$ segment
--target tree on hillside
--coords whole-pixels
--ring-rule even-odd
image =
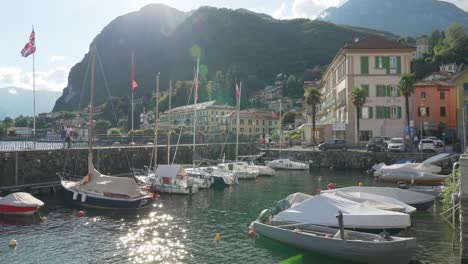
[[[305,70],[302,76],[303,81],[313,81],[318,80],[322,77],[323,73],[323,71],[319,66],[315,66],[313,69],[309,68]]]
[[[355,87],[351,95],[352,97],[352,103],[356,109],[356,127],[357,129],[355,137],[357,143],[359,142],[360,124],[360,120],[361,112],[362,108],[366,102],[366,95],[365,91],[356,86]]]
[[[15,126],[18,127],[27,127],[29,123],[29,118],[27,117],[25,117],[21,115],[15,119]]]
[[[400,89],[401,93],[405,98],[405,102],[406,120],[407,127],[409,128],[410,124],[409,119],[409,98],[414,91],[415,74],[402,74],[398,85],[398,89]]]
[[[293,124],[295,119],[295,117],[294,113],[290,112],[285,112],[282,117],[282,125],[284,125]]]
[[[107,120],[100,120],[96,122],[94,126],[95,132],[95,134],[102,134],[106,135],[107,134],[107,130],[111,127],[111,123]]]
[[[7,128],[13,126],[14,122],[12,118],[8,117],[5,117],[3,121],[3,122]]]
[[[311,113],[312,117],[312,131],[313,145],[315,148],[316,142],[315,132],[316,120],[316,109],[318,104],[320,104],[321,100],[321,95],[320,91],[316,88],[311,86],[305,94],[305,102],[309,107],[307,114]]]
[[[283,96],[287,96],[294,95],[296,91],[297,86],[297,82],[296,77],[292,74],[288,77],[286,85],[286,89],[283,90]]]

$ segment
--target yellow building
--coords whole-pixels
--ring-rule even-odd
[[[279,130],[281,126],[280,118],[272,112],[270,111],[259,109],[246,109],[239,112],[239,135],[254,136],[262,137],[264,138],[272,134],[274,130]],[[228,116],[229,131],[232,133],[237,133],[237,115],[235,111]]]
[[[403,137],[405,129],[405,100],[398,88],[401,74],[410,73],[411,53],[415,48],[398,42],[375,36],[369,36],[345,46],[340,50],[323,75],[319,89],[322,95],[322,102],[317,108],[316,129],[315,133],[321,142],[333,138],[345,139],[349,144],[357,144],[361,142],[366,142],[373,136]],[[360,120],[360,131],[358,132],[356,126],[356,109],[352,103],[352,93],[355,86],[364,90],[367,95],[366,102],[362,110]],[[312,127],[310,115],[304,127],[304,134],[307,143],[311,143]]]
[[[452,79],[455,84],[457,91],[457,131],[458,137],[461,141],[462,146],[466,147],[466,134],[468,115],[467,117],[468,109],[468,69],[463,71],[456,74]],[[463,113],[463,108],[465,110]]]

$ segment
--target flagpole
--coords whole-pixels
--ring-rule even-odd
[[[197,59],[197,63],[195,79],[195,83],[194,88],[195,88],[194,99],[194,109],[193,128],[193,150],[192,159],[193,163],[192,165],[194,169],[195,167],[195,159],[196,139],[196,135],[197,115],[197,111],[198,91],[198,79],[199,65],[199,61],[200,57],[198,55]]]
[[[240,82],[239,93],[238,98],[237,113],[237,117],[236,124],[237,122],[236,135],[236,155],[235,159],[237,163],[238,160],[238,149],[239,139],[240,115],[240,104],[242,88],[242,82]]]
[[[33,52],[33,74],[33,139],[34,149],[36,149],[36,111],[35,92],[35,52]],[[34,31],[34,26],[32,26],[32,30]]]
[[[131,123],[131,129],[133,132],[134,128],[134,94],[133,82],[134,76],[134,53],[132,50],[132,74],[131,87],[132,91],[131,96],[131,116],[132,114]],[[133,142],[133,137],[132,140]]]

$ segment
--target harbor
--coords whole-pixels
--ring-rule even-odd
[[[191,196],[184,196],[161,194],[154,207],[132,213],[113,212],[97,210],[85,210],[87,216],[80,218],[75,215],[81,208],[64,205],[61,193],[38,195],[46,204],[41,212],[48,220],[37,224],[24,224],[3,220],[0,226],[0,240],[3,244],[0,248],[1,259],[7,263],[26,263],[34,257],[46,263],[81,263],[85,262],[100,263],[246,263],[254,262],[263,263],[274,263],[293,258],[301,258],[304,263],[350,263],[301,250],[263,237],[249,238],[247,234],[249,225],[263,209],[272,207],[275,202],[294,192],[314,193],[317,188],[326,189],[329,182],[335,183],[336,187],[355,186],[359,182],[363,182],[365,186],[394,186],[382,183],[377,183],[362,170],[315,169],[310,171],[279,171],[274,177],[262,177],[249,181],[240,181],[238,185],[223,189],[208,189]],[[427,211],[417,212],[412,216],[413,220],[410,235],[417,237],[418,245],[414,259],[424,263],[455,263],[459,259],[458,246],[452,251],[452,230],[439,214],[443,211],[440,202],[436,202],[434,206]],[[18,247],[14,250],[9,249],[5,243],[11,239],[17,239]],[[213,241],[217,232],[220,236],[219,244]]]

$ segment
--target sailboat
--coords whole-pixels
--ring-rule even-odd
[[[69,201],[79,206],[103,209],[139,209],[147,207],[151,204],[153,197],[144,187],[139,186],[133,178],[119,177],[104,175],[95,169],[93,162],[93,123],[94,101],[94,70],[96,51],[96,47],[93,46],[91,52],[91,86],[89,116],[89,133],[88,156],[88,174],[79,180],[67,179],[64,173],[59,173],[61,180],[61,185],[63,189],[65,200]]]

